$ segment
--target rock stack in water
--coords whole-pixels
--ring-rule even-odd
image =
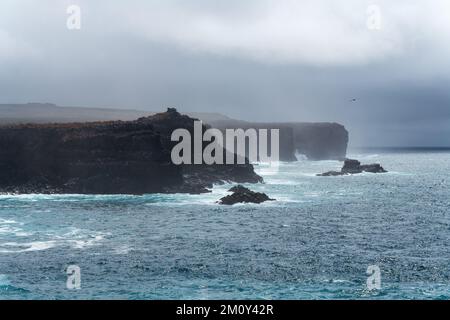
[[[220,199],[218,203],[224,205],[231,205],[239,203],[254,203],[258,204],[262,203],[266,201],[273,201],[276,199],[271,199],[264,193],[255,192],[241,185],[238,185],[228,190],[229,192],[233,192],[233,194],[224,197]]]
[[[351,174],[358,174],[363,172],[378,173],[386,173],[387,171],[379,164],[375,164],[361,165],[360,161],[352,159],[346,159],[342,168],[341,171],[331,171],[316,175],[319,176],[339,176]]]

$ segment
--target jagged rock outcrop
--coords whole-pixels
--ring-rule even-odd
[[[233,194],[224,197],[220,199],[218,203],[224,205],[233,205],[239,203],[254,203],[258,204],[262,203],[266,201],[275,201],[275,199],[271,199],[264,193],[255,192],[241,185],[237,185],[228,190],[229,192],[233,192]]]
[[[215,183],[226,181],[241,183],[259,183],[263,180],[255,173],[251,164],[235,165],[174,165],[171,160],[171,151],[176,142],[171,142],[171,135],[174,129],[184,128],[193,134],[194,119],[180,114],[176,110],[172,109],[167,112],[148,117],[144,117],[134,121],[119,121],[59,124],[31,124],[4,126],[0,128],[0,193],[52,193],[85,194],[133,194],[156,193],[198,193],[205,192]]]
[[[361,165],[360,161],[352,159],[346,159],[342,168],[341,171],[331,171],[316,175],[319,176],[339,176],[351,174],[358,174],[363,172],[378,173],[386,173],[387,171],[379,164],[375,164]]]

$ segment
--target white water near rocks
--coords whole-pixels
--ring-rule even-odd
[[[266,193],[277,200],[260,205],[242,204],[230,207],[217,205],[215,201],[227,194],[230,184],[217,186],[207,195],[155,195],[133,196],[111,195],[97,196],[75,195],[0,195],[0,298],[11,299],[68,298],[186,299],[219,298],[293,299],[344,298],[410,298],[441,299],[450,298],[450,168],[450,152],[431,152],[390,152],[350,154],[364,163],[380,162],[389,172],[385,174],[364,174],[339,177],[315,177],[317,173],[340,169],[342,163],[335,161],[310,162],[303,159],[294,163],[282,163],[277,170],[260,164],[256,169],[265,179],[266,184],[246,185],[252,190]],[[71,264],[79,265],[82,273],[82,289],[75,291],[66,290],[66,269]],[[373,293],[365,289],[368,265],[379,265],[381,272],[382,289]]]

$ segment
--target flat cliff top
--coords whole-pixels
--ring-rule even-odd
[[[65,122],[61,123],[57,122],[41,123],[28,123],[6,124],[0,125],[0,129],[77,129],[121,126],[126,125],[133,124],[137,125],[142,124],[151,124],[166,123],[169,125],[174,125],[179,124],[183,125],[190,124],[197,119],[178,113],[175,109],[168,109],[172,111],[153,114],[153,115],[138,118],[134,120],[126,121],[118,120],[98,121],[76,122]]]
[[[81,123],[90,122],[94,123],[108,121],[132,121],[137,119],[154,115],[160,112],[131,109],[101,108],[77,107],[64,107],[49,103],[29,103],[25,104],[0,104],[0,125],[26,124],[31,123],[45,124],[52,123]],[[218,113],[210,112],[187,112],[185,114],[194,119],[200,119],[206,122],[218,120],[228,120],[228,117]]]

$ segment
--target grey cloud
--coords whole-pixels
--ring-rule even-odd
[[[339,2],[326,0],[318,1],[187,1],[59,1],[3,0],[0,5],[0,103],[19,103],[32,101],[51,102],[63,105],[99,106],[160,110],[167,106],[175,106],[184,111],[216,111],[238,118],[259,120],[337,121],[350,128],[352,145],[389,145],[404,144],[449,145],[450,63],[447,58],[450,50],[450,4],[446,1],[377,1],[383,13],[382,31],[369,31],[365,26],[367,2],[352,0]],[[65,26],[67,16],[66,9],[69,4],[79,4],[82,9],[82,30],[69,32]]]

